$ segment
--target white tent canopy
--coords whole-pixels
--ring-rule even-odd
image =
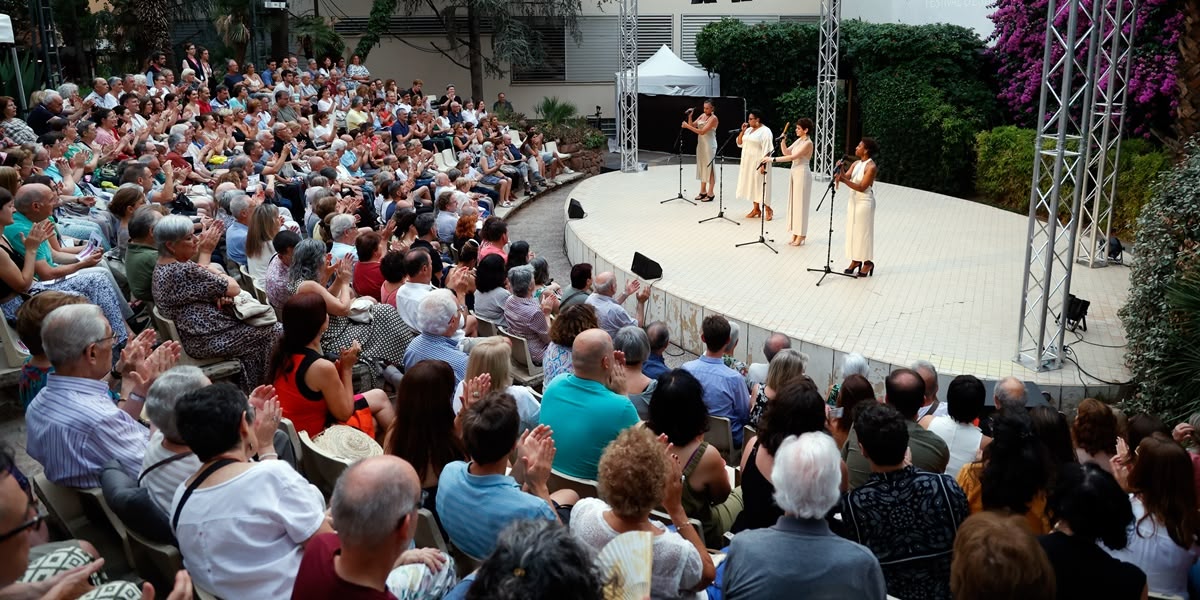
[[[673,53],[667,46],[663,45],[654,55],[638,66],[638,93],[686,96],[700,96],[711,97],[720,95],[719,74],[710,74],[706,71],[688,64]]]

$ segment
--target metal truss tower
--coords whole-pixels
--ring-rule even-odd
[[[1096,0],[1093,7],[1093,42],[1096,46],[1089,80],[1094,87],[1090,141],[1088,145],[1078,237],[1077,262],[1094,268],[1107,266],[1106,247],[1111,231],[1111,219],[1116,197],[1116,188],[1128,82],[1131,66],[1132,46],[1136,29],[1137,0]]]
[[[842,0],[821,0],[820,36],[818,57],[817,100],[814,139],[815,145],[814,154],[815,158],[814,173],[817,178],[827,180],[836,161],[835,152],[838,73],[841,10]]]
[[[618,133],[622,172],[634,172],[638,170],[638,55],[638,5],[637,0],[620,0],[619,15],[619,73],[617,91]]]

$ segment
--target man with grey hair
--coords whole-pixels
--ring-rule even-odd
[[[108,80],[99,77],[94,79],[93,84],[93,90],[89,95],[84,98],[84,102],[90,102],[93,106],[111,110],[119,103],[117,98],[110,93],[110,85]]]
[[[936,368],[930,361],[918,360],[912,364],[911,369],[919,374],[924,381],[925,387],[925,394],[922,406],[918,412],[918,421],[928,415],[943,416],[948,414],[948,405],[939,402],[937,396],[939,388],[938,376]]]
[[[148,390],[160,373],[174,365],[180,354],[180,344],[169,340],[150,352],[155,338],[153,332],[145,332],[129,344],[113,369],[116,336],[98,306],[87,304],[61,306],[48,314],[40,329],[45,352],[54,368],[45,386],[32,401],[26,415],[28,454],[42,465],[49,480],[60,485],[82,488],[99,487],[101,469],[108,460],[116,459],[124,471],[134,477],[139,473],[149,437],[149,431],[135,420],[141,412]],[[126,399],[118,405],[112,402],[109,380],[125,382]]]
[[[125,259],[126,277],[133,297],[144,302],[154,302],[151,289],[153,271],[158,259],[158,253],[153,234],[153,228],[163,216],[158,207],[146,205],[138,208],[129,221],[128,228],[130,239]]]
[[[763,354],[766,360],[764,363],[754,363],[750,364],[747,370],[747,378],[749,382],[753,384],[764,385],[769,369],[770,362],[778,352],[784,349],[791,348],[791,339],[787,336],[777,332],[770,335],[763,345]]]
[[[1025,409],[1027,401],[1027,393],[1024,383],[1019,379],[1013,376],[1009,376],[998,381],[995,387],[993,397],[994,404],[997,411],[1008,409]]]
[[[225,234],[226,250],[227,259],[240,266],[247,266],[248,260],[245,252],[249,223],[257,204],[256,199],[242,192],[240,192],[230,198],[230,213],[233,217],[234,221],[227,230]]]
[[[292,598],[347,598],[384,600],[398,597],[443,597],[456,582],[453,565],[445,554],[433,548],[408,549],[417,531],[421,501],[420,480],[411,465],[399,457],[384,455],[364,459],[350,466],[337,480],[330,503],[334,531],[315,535],[304,546],[304,554],[297,573]]]
[[[416,323],[419,334],[408,346],[404,355],[404,365],[406,370],[422,360],[439,360],[447,363],[454,371],[457,383],[464,380],[468,355],[459,349],[459,345],[454,336],[460,325],[460,307],[453,292],[445,289],[438,289],[430,292],[419,302]]]
[[[649,355],[643,364],[642,369],[643,374],[652,379],[656,379],[663,374],[669,372],[670,368],[666,366],[664,356],[665,350],[669,344],[670,338],[668,325],[661,321],[656,321],[649,324],[645,328],[649,343]]]
[[[552,313],[558,305],[558,297],[551,293],[543,293],[540,300],[533,297],[534,279],[534,268],[530,265],[522,265],[509,270],[508,279],[512,294],[504,301],[504,320],[510,333],[525,339],[528,352],[534,364],[541,365],[544,354],[550,342],[549,333]]]
[[[593,292],[585,301],[596,310],[599,327],[613,336],[622,327],[632,325],[643,326],[645,317],[645,305],[650,296],[650,286],[643,288],[639,280],[633,279],[628,282],[623,293],[617,295],[617,286],[614,272],[603,272],[595,276],[593,284]],[[630,316],[626,309],[622,306],[628,297],[635,294],[637,303],[636,319]]]
[[[470,200],[466,195],[451,189],[446,189],[438,195],[436,203],[436,217],[435,222],[438,240],[445,244],[452,243],[457,225],[460,216],[459,211],[464,199]]]
[[[352,263],[357,261],[357,252],[355,244],[359,231],[353,215],[349,214],[336,214],[330,221],[330,231],[333,241],[330,253],[335,262],[349,256]]]
[[[151,498],[164,512],[170,511],[174,495],[180,484],[200,470],[201,462],[191,451],[176,428],[175,403],[187,392],[211,385],[211,381],[197,366],[179,365],[165,372],[149,387],[145,402],[145,415],[154,428],[145,451],[137,485],[148,490]]]
[[[868,548],[834,534],[823,517],[837,504],[840,496],[841,462],[838,450],[832,438],[823,432],[810,432],[797,437],[787,437],[775,453],[771,479],[775,489],[774,500],[785,513],[771,528],[744,531],[734,538],[725,561],[724,597],[730,600],[792,598],[801,589],[810,597],[880,599],[887,598],[885,580],[878,560]],[[786,568],[782,558],[802,553],[813,563],[802,569]]]

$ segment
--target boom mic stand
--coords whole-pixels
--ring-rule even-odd
[[[765,201],[767,197],[767,189],[768,179],[771,175],[770,161],[762,164],[760,168],[764,169],[763,173],[762,194],[760,198],[760,234],[757,240],[743,243],[735,244],[735,247],[739,247],[756,244],[762,244],[776,254],[779,252],[767,242],[774,242],[774,240],[765,238],[765,216],[767,212],[767,206]],[[774,143],[772,142],[768,151],[764,159],[774,158]]]
[[[740,222],[735,221],[725,216],[723,205],[723,170],[726,162],[723,152],[728,143],[737,135],[736,131],[730,135],[720,147],[710,162],[710,166],[714,163],[719,155],[721,160],[720,173],[719,177],[720,181],[719,185],[718,202],[719,209],[717,215],[698,221],[701,224],[712,220],[721,219],[725,220],[735,225],[740,226]]]
[[[678,165],[679,177],[679,186],[677,196],[664,200],[659,203],[662,204],[677,200],[682,200],[695,206],[695,202],[685,197],[683,193],[683,188],[682,184],[683,176],[682,149],[682,138],[683,128],[681,127],[678,132],[675,145],[676,149],[676,157]]]
[[[826,261],[823,268],[808,268],[807,271],[812,272],[818,272],[822,273],[821,278],[817,281],[816,286],[820,286],[827,275],[832,274],[856,279],[856,275],[835,271],[830,268],[831,260],[831,255],[833,227],[833,217],[836,193],[836,176],[842,169],[840,161],[837,167],[836,165],[831,175],[829,184],[817,207],[816,212],[819,212],[822,205],[827,197],[830,199],[831,205],[829,212],[829,234],[827,238],[827,250]]]

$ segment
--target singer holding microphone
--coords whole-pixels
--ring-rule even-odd
[[[713,161],[717,145],[715,130],[719,125],[719,121],[714,112],[714,106],[712,100],[706,100],[703,104],[702,115],[694,120],[692,118],[693,109],[689,107],[685,113],[687,120],[682,123],[681,127],[697,134],[696,165],[697,178],[700,182],[700,194],[694,199],[703,202],[710,202],[716,197],[711,193],[715,188],[715,172],[713,168]]]
[[[877,167],[872,158],[880,151],[877,142],[872,138],[864,137],[856,147],[855,153],[858,160],[852,164],[847,175],[845,171],[838,171],[834,177],[838,183],[843,183],[854,192],[850,195],[847,213],[846,253],[851,262],[850,266],[844,270],[844,274],[854,274],[856,270],[859,278],[873,275],[875,268],[873,261],[873,243],[875,203],[873,184],[877,175]]]
[[[774,142],[771,130],[761,123],[761,110],[751,110],[738,132],[737,144],[742,150],[738,181],[735,197],[739,200],[753,203],[753,208],[746,218],[756,218],[760,216],[760,202],[767,221],[773,220],[773,212],[770,206],[771,190],[769,170],[764,162],[772,152]]]
[[[788,213],[788,230],[792,235],[791,246],[801,246],[805,242],[807,231],[807,217],[812,184],[812,176],[809,166],[813,153],[813,144],[809,138],[809,134],[813,126],[812,120],[803,117],[797,122],[795,130],[797,140],[790,145],[787,141],[787,124],[779,137],[781,156],[772,158],[772,162],[791,162]]]

